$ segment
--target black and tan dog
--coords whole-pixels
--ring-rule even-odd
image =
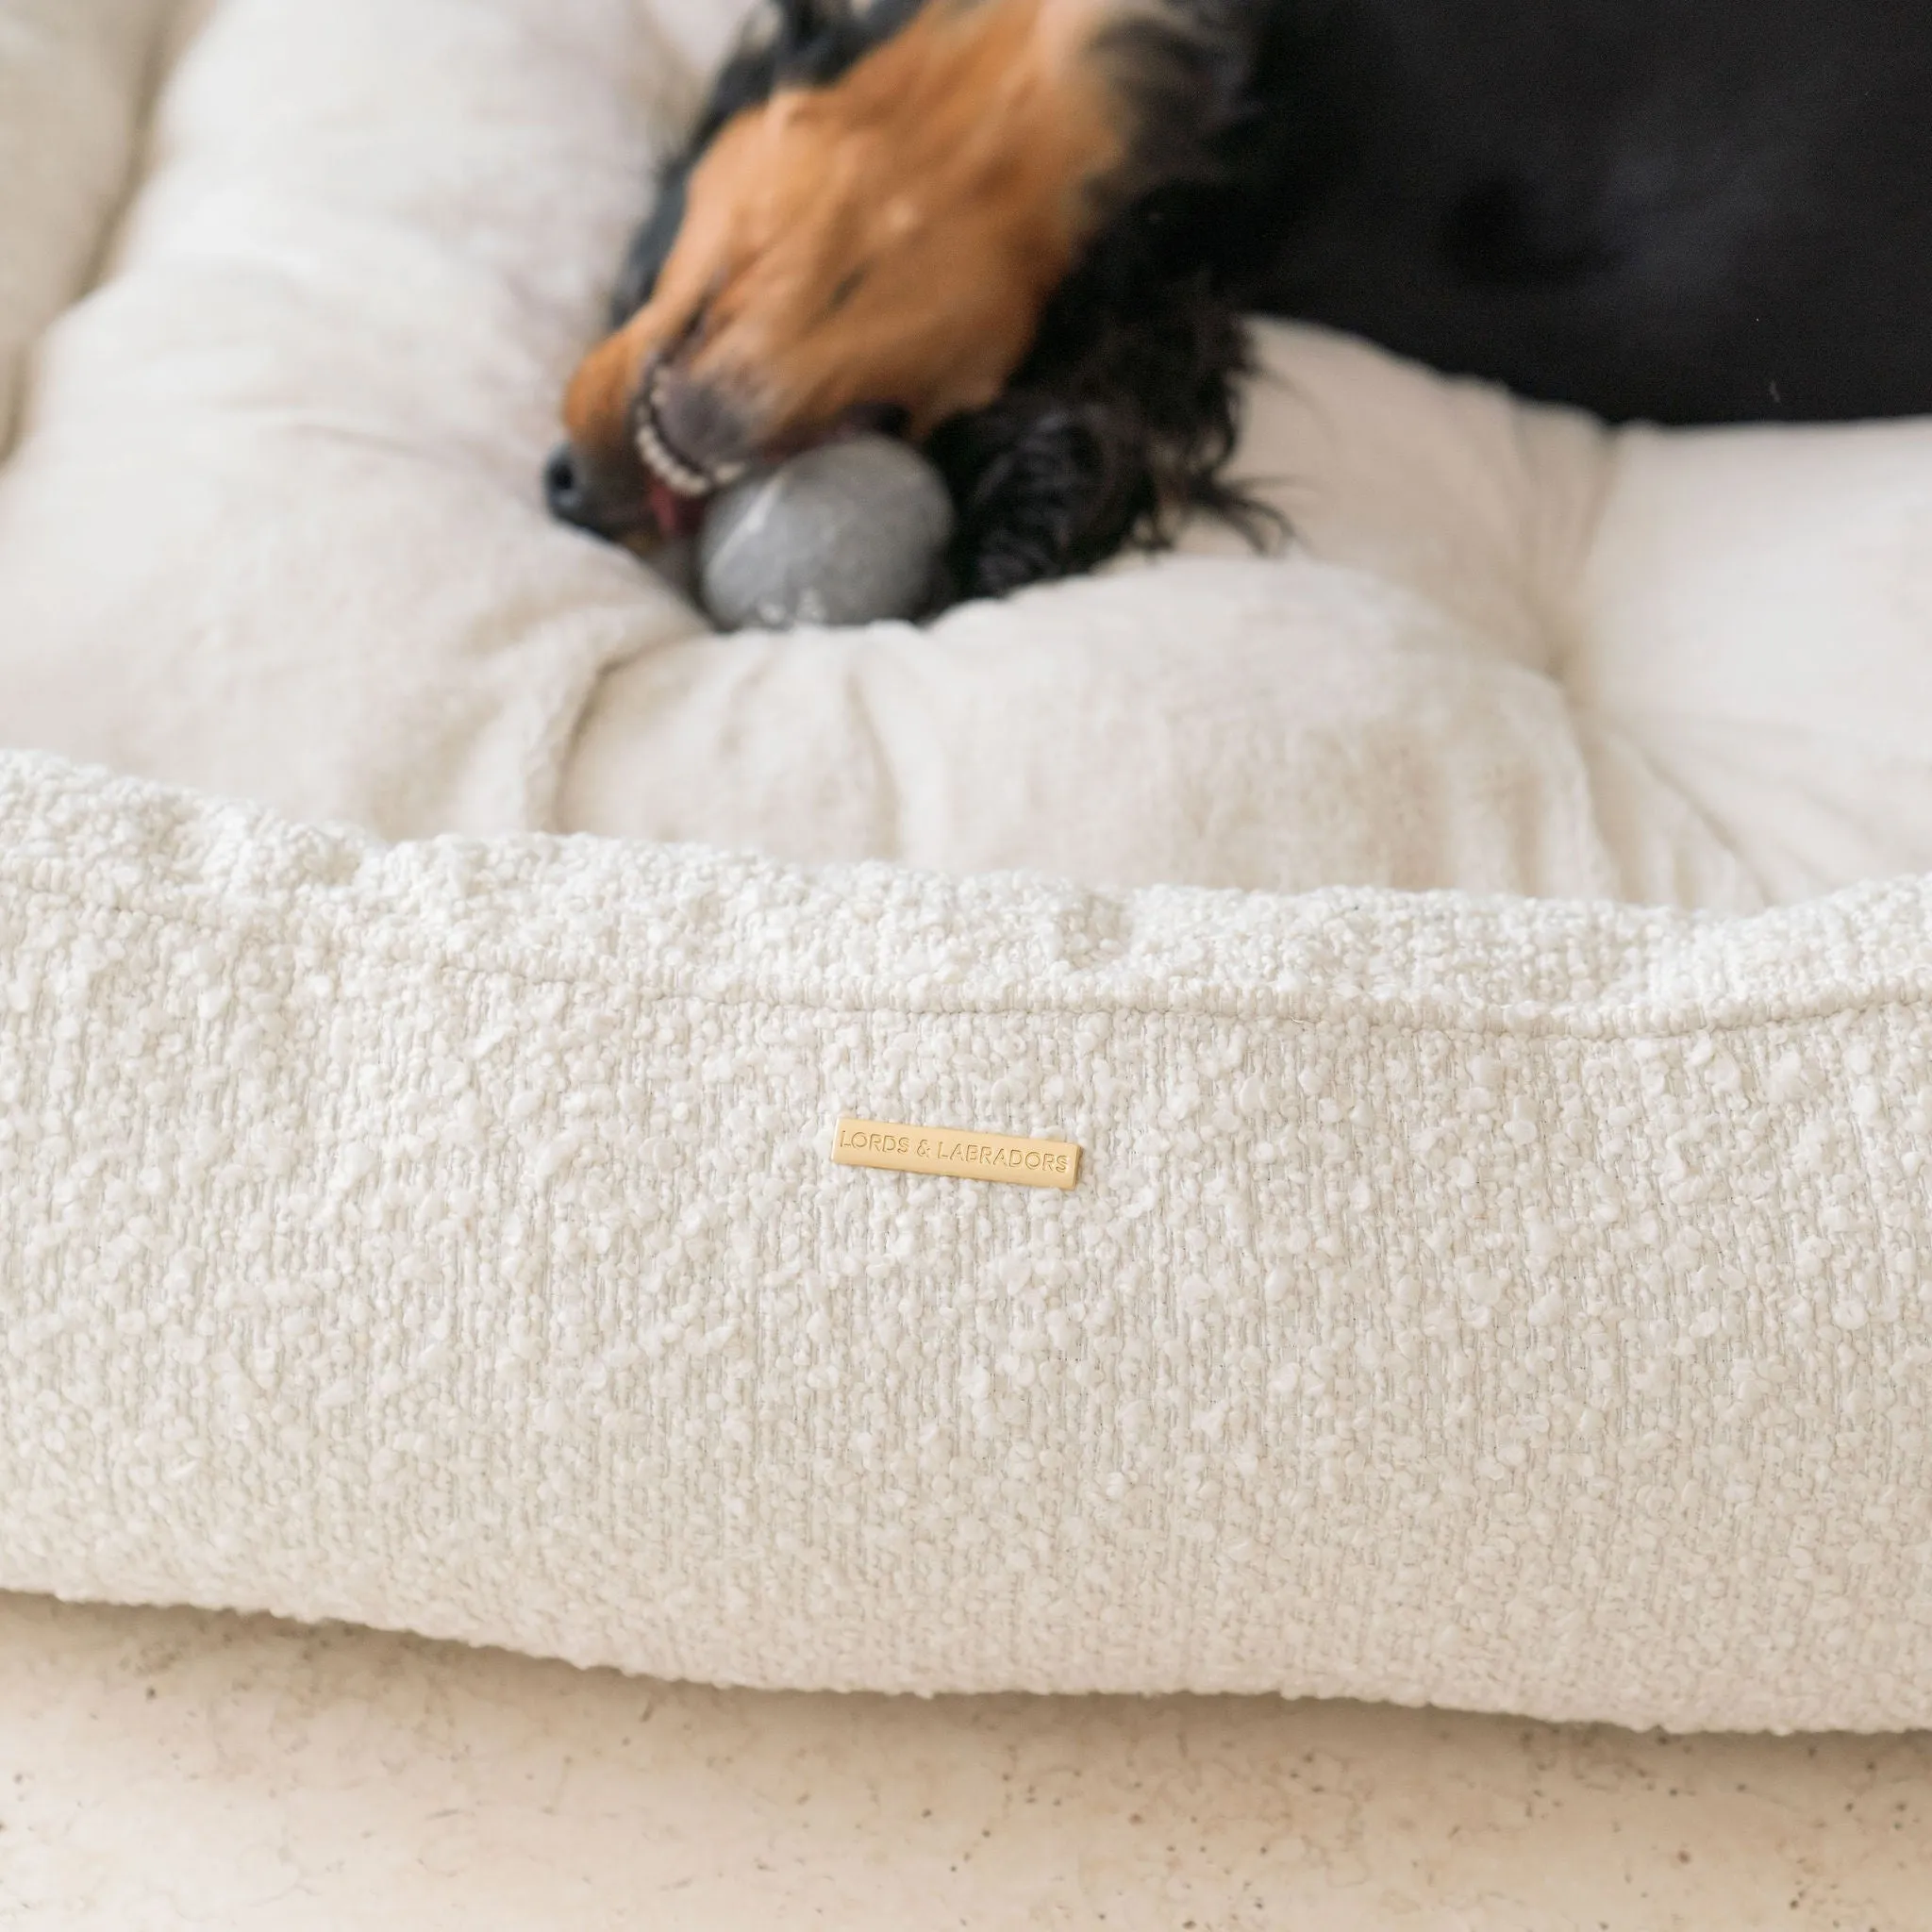
[[[675,527],[741,466],[872,423],[923,441],[945,474],[961,514],[953,569],[961,593],[990,593],[1089,566],[1194,504],[1242,513],[1215,479],[1232,449],[1247,309],[1354,329],[1399,352],[1606,416],[1678,424],[1891,416],[1932,410],[1932,8],[1920,0],[783,0],[727,66],[625,269],[612,336],[584,361],[566,400],[569,437],[546,479],[557,513],[608,536]]]

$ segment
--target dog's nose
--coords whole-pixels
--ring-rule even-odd
[[[593,530],[597,529],[582,468],[572,446],[566,442],[553,453],[545,467],[543,479],[545,498],[551,513],[559,520],[577,527]]]

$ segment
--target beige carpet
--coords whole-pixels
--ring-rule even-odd
[[[919,1703],[718,1694],[367,1634],[179,1614],[94,1611],[0,1597],[0,1924],[51,1932],[602,1932],[610,1927],[921,1932],[939,1927],[1285,1928],[1304,1932],[1925,1932],[1932,1924],[1932,1739],[1672,1740],[1385,1709],[1225,1701]]]

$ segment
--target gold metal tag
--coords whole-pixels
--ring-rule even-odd
[[[1082,1151],[1076,1144],[943,1128],[921,1127],[846,1118],[839,1122],[833,1157],[835,1162],[844,1166],[1068,1191],[1076,1185]]]

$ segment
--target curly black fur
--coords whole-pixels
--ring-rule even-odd
[[[1247,341],[1240,311],[1185,238],[1193,230],[1187,190],[1164,190],[1147,195],[1116,222],[1049,304],[1030,357],[996,403],[941,425],[927,448],[954,494],[959,524],[950,560],[955,589],[961,595],[1000,595],[1034,581],[1091,569],[1131,542],[1164,543],[1184,513],[1198,508],[1224,515],[1258,538],[1269,528],[1267,515],[1221,481],[1239,433],[1239,379],[1248,369]]]

